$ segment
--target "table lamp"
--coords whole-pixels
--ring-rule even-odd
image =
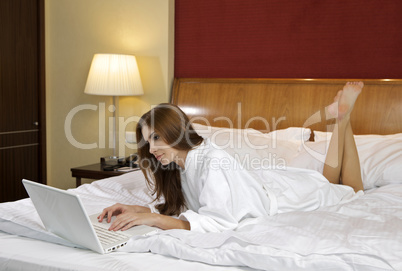
[[[131,55],[111,54],[95,54],[93,58],[86,84],[84,93],[94,95],[99,95],[112,96],[114,109],[113,112],[113,156],[116,157],[117,146],[116,145],[117,121],[116,116],[118,113],[118,96],[128,96],[141,95],[144,93],[135,56]]]

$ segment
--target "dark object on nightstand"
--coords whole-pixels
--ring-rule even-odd
[[[112,157],[114,156],[108,157],[101,157],[100,160],[102,167],[103,170],[108,171],[112,171],[119,168],[119,167],[123,167],[138,168],[138,164],[136,163],[138,159],[138,158],[137,154],[133,154],[126,157]]]
[[[96,164],[87,165],[81,167],[71,168],[72,176],[76,178],[76,185],[77,187],[81,185],[81,178],[96,179],[94,180],[102,179],[114,176],[118,176],[127,173],[127,171],[118,171],[117,169],[124,166],[120,166],[108,171],[104,170],[104,166],[100,163],[96,163]],[[135,170],[139,170],[138,164],[137,167],[132,169]]]

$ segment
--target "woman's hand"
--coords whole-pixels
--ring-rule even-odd
[[[190,225],[187,221],[183,221],[178,219],[163,215],[152,213],[150,209],[142,206],[134,205],[115,204],[115,205],[109,207],[104,209],[103,211],[98,217],[99,222],[102,222],[105,216],[107,215],[107,222],[110,223],[112,216],[116,216],[116,218],[113,222],[109,228],[109,230],[117,231],[118,230],[126,230],[133,226],[140,225],[145,225],[158,227],[162,229],[185,229],[190,230]]]
[[[155,226],[156,222],[155,219],[158,214],[148,213],[139,213],[131,211],[126,211],[126,212],[119,214],[110,226],[108,230],[115,231],[121,230],[123,231],[128,229],[134,226],[140,225]]]
[[[118,203],[104,209],[102,213],[97,217],[100,223],[101,222],[102,222],[106,215],[107,217],[107,222],[110,223],[112,218],[112,216],[117,216],[124,213],[128,212],[135,213],[151,213],[150,209],[146,207],[135,205],[126,205]]]

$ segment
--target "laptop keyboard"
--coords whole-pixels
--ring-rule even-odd
[[[121,232],[110,231],[104,228],[97,225],[93,225],[97,235],[102,245],[107,245],[121,241],[125,240],[128,238],[130,238],[130,235],[125,234]]]

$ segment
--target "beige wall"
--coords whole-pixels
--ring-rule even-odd
[[[98,162],[101,156],[106,156],[114,153],[108,147],[108,118],[113,114],[108,111],[108,106],[112,104],[112,98],[84,94],[85,84],[92,58],[95,53],[118,53],[136,55],[145,94],[138,97],[120,97],[120,116],[125,120],[131,116],[140,116],[149,110],[151,106],[169,100],[173,78],[174,10],[174,0],[45,0],[46,16],[46,46],[47,138],[48,184],[62,188],[70,188],[75,186],[75,180],[71,176],[70,168]],[[83,144],[97,143],[97,148],[85,149],[75,146],[67,138],[65,131],[65,122],[70,116],[71,122],[71,134],[76,141]],[[88,108],[72,115],[72,110],[78,106]],[[106,120],[105,130],[99,123],[100,118]],[[123,148],[123,154],[127,155],[133,151],[128,148]],[[136,123],[132,123],[126,127],[132,131]],[[106,104],[102,115],[102,103]],[[119,138],[125,138],[123,133]],[[89,109],[89,105],[96,109]]]

